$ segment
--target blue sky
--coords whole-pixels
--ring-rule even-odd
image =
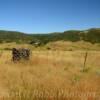
[[[0,30],[11,30],[24,32],[29,33],[38,33],[57,32],[61,32],[66,30],[77,29],[86,29],[95,27],[100,28],[100,0],[0,0]]]

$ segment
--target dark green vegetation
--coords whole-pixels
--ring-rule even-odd
[[[100,43],[100,29],[98,28],[94,28],[87,30],[83,31],[75,30],[66,31],[61,33],[57,33],[56,31],[56,33],[42,34],[28,34],[19,32],[9,31],[0,31],[0,43],[7,43],[5,42],[9,43],[11,42],[22,43],[28,43],[33,44],[37,42],[41,44],[39,45],[43,45],[49,42],[57,41],[62,40],[66,41],[70,41],[74,42],[82,40],[88,42],[90,42],[94,44],[95,43]]]

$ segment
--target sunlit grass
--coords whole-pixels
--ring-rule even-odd
[[[2,51],[0,54],[0,86],[1,98],[6,97],[3,99],[8,100],[64,100],[68,99],[73,100],[81,100],[81,98],[84,98],[84,100],[99,100],[100,86],[100,73],[99,75],[100,67],[100,52],[94,51],[89,51],[86,63],[86,71],[82,72],[84,65],[84,56],[86,52],[84,51],[33,51],[32,54],[30,61],[22,61],[17,63],[13,63],[11,59],[11,51]]]

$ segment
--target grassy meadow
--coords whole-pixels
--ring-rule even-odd
[[[86,51],[82,51],[80,50],[76,51],[72,51],[52,50],[39,50],[41,49],[35,50],[32,46],[22,45],[27,48],[27,47],[32,49],[32,54],[30,60],[31,61],[22,61],[15,63],[12,60],[11,50],[5,50],[1,49],[0,52],[0,100],[100,100],[100,51],[88,51],[87,59],[86,60],[85,66],[84,68],[84,63]],[[8,44],[4,44],[0,47],[5,49]],[[7,48],[11,46],[10,43]]]

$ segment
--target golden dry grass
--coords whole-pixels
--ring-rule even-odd
[[[51,42],[46,45],[46,47],[49,47],[53,50],[71,50],[69,51],[78,50],[93,50],[97,51],[100,50],[100,44],[98,43],[93,44],[89,42],[79,41],[75,42],[67,41],[57,41],[55,42]]]
[[[31,60],[29,61],[22,61],[17,63],[13,63],[11,60],[11,51],[2,51],[0,54],[0,100],[100,100],[100,52],[94,51],[90,51],[88,52],[88,56],[86,64],[86,68],[85,72],[82,72],[83,68],[85,51],[33,51],[32,53]]]
[[[16,44],[15,42],[11,43],[1,43],[0,46],[1,51],[3,48],[3,50],[7,50],[11,49],[15,47],[16,48],[30,48],[32,50],[48,50],[48,48],[51,50],[55,50],[59,51],[57,50],[68,51],[76,51],[74,50],[78,51],[82,50],[81,51],[87,50],[90,51],[88,50],[92,51],[90,50],[95,51],[100,51],[100,43],[97,43],[93,44],[89,42],[81,41],[76,42],[66,41],[57,41],[55,42],[50,42],[43,46],[37,47],[37,49],[34,45],[26,44]]]

